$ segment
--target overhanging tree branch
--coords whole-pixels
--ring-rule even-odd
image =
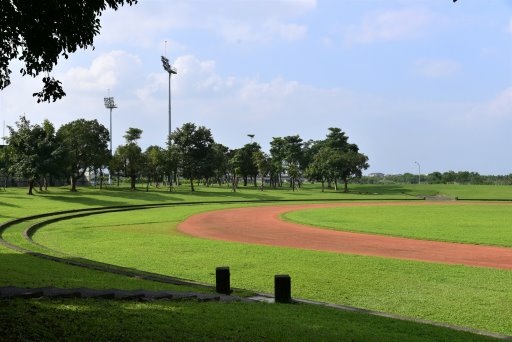
[[[24,76],[36,77],[42,73],[47,75],[43,80],[43,89],[33,94],[39,102],[47,102],[59,100],[66,95],[62,87],[61,82],[50,76],[60,57],[68,58],[70,54],[75,52],[79,49],[94,48],[93,43],[94,37],[98,34],[101,27],[99,18],[104,10],[108,8],[115,10],[125,4],[131,5],[136,4],[138,0],[47,0],[43,1],[23,0],[0,0],[0,90],[5,88],[11,84],[10,76],[12,71],[9,67],[10,62],[16,58],[25,64],[19,71]]]

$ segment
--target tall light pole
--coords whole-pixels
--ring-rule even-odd
[[[421,184],[421,168],[420,164],[416,161],[413,163],[417,164],[418,168],[418,184]]]
[[[118,106],[116,105],[113,97],[108,96],[104,98],[104,104],[107,109],[109,109],[110,113],[110,126],[109,130],[110,144],[110,151],[111,157],[113,152],[112,145],[112,110]],[[109,168],[109,186],[111,183],[111,172]]]
[[[251,140],[251,144],[253,142],[253,138],[256,136],[253,134],[247,134],[247,135]]]
[[[109,131],[110,135],[110,152],[112,156],[112,110],[118,107],[117,106],[115,103],[114,98],[109,96],[104,98],[104,104],[106,108],[110,110],[110,127]]]
[[[161,60],[163,64],[164,69],[168,72],[169,76],[169,80],[168,85],[169,83],[168,92],[169,90],[168,103],[168,114],[169,120],[168,134],[170,135],[172,130],[171,121],[171,75],[173,74],[177,74],[177,72],[176,68],[172,67],[169,62],[168,58],[161,56]]]

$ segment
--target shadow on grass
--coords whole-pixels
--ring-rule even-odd
[[[183,199],[163,193],[155,192],[143,192],[138,190],[134,191],[119,191],[104,190],[96,192],[92,197],[90,191],[79,192],[71,192],[68,194],[64,194],[60,192],[56,194],[49,193],[45,194],[45,198],[52,200],[68,203],[81,204],[91,206],[96,206],[100,207],[111,206],[126,205],[133,204],[133,201],[157,203],[162,202],[176,201],[177,202],[183,201]]]
[[[19,208],[20,206],[15,204],[3,202],[0,201],[0,207],[14,207]]]
[[[89,340],[184,340],[188,341],[201,340],[239,340],[243,341],[318,340],[334,341],[349,340],[372,341],[395,341],[399,340],[414,341],[484,341],[490,338],[469,333],[423,324],[336,310],[308,305],[272,305],[261,303],[200,303],[192,301],[135,303],[104,300],[65,299],[59,300],[38,299],[40,300],[15,300],[9,301],[0,306],[0,329],[5,340],[40,340],[49,341],[65,339],[70,340],[84,340],[84,335]]]

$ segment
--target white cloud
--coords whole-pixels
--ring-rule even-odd
[[[356,26],[349,27],[345,35],[345,41],[348,43],[356,43],[365,44],[382,41],[389,41],[414,38],[423,34],[426,27],[433,21],[433,16],[429,11],[422,9],[402,8],[404,9],[379,11],[368,14],[364,16],[361,23]]]
[[[500,117],[507,117],[512,118],[512,86],[511,86],[501,92],[488,104],[486,109],[487,115],[495,116]]]
[[[105,25],[102,31],[101,39],[109,44],[122,42],[147,48],[161,45],[162,36],[167,36],[169,31],[188,29],[201,30],[216,34],[229,43],[251,42],[264,43],[276,40],[294,41],[303,38],[307,30],[307,26],[293,22],[293,19],[316,8],[316,0],[299,0],[249,1],[243,1],[237,0],[220,5],[216,2],[192,1],[154,1],[142,2],[134,6],[120,9],[125,13],[106,13]],[[183,49],[183,44],[177,47]]]
[[[474,103],[468,110],[465,116],[466,120],[480,126],[484,123],[496,123],[500,126],[503,126],[502,122],[503,119],[508,120],[512,119],[512,86],[511,86],[501,91],[489,100],[485,102],[480,102]]]
[[[460,64],[452,60],[448,59],[420,59],[414,62],[414,68],[417,73],[427,78],[435,79],[449,77],[459,72],[462,68]]]
[[[222,21],[216,30],[219,35],[228,43],[267,43],[275,40],[294,41],[302,39],[307,34],[307,27],[303,25],[281,22],[275,19],[270,19],[263,23],[256,23],[225,20]]]
[[[112,51],[112,52],[101,55],[93,60],[89,68],[79,67],[71,68],[61,76],[64,86],[68,89],[75,89],[83,91],[93,91],[111,89],[119,85],[120,79],[125,78],[133,72],[133,69],[141,65],[141,60],[136,56],[123,51]]]
[[[304,37],[307,32],[307,27],[303,25],[294,24],[276,23],[268,23],[267,26],[271,32],[275,32],[278,37],[284,40],[291,41],[299,40]]]

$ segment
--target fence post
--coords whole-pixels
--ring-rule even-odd
[[[290,303],[291,301],[291,279],[289,275],[275,275],[274,281],[275,287],[275,302],[278,303]]]
[[[232,292],[230,286],[230,274],[229,267],[217,267],[216,270],[216,292],[219,293],[228,295]]]

